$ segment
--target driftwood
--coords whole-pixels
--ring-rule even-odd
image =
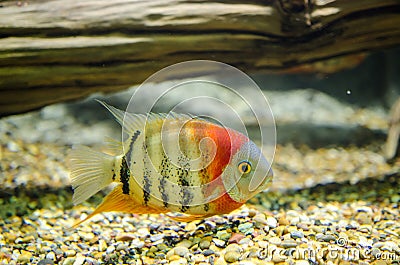
[[[22,112],[57,102],[80,98],[99,91],[106,92],[117,91],[141,82],[155,72],[170,64],[193,59],[211,59],[231,64],[247,72],[267,70],[280,70],[306,63],[314,62],[339,56],[394,46],[400,44],[400,0],[368,0],[360,1],[338,0],[250,0],[246,1],[228,0],[154,0],[144,1],[124,0],[108,1],[104,0],[74,1],[57,0],[9,1],[0,1],[0,115]]]

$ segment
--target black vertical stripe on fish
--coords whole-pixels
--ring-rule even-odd
[[[169,204],[168,202],[169,198],[168,194],[165,188],[166,183],[168,182],[166,180],[167,178],[163,176],[160,178],[160,182],[158,188],[160,190],[162,201],[163,199],[163,204],[165,208],[167,208]]]
[[[178,181],[179,181],[180,188],[181,204],[181,209],[180,207],[181,212],[185,212],[190,208],[189,203],[193,200],[194,196],[190,190],[189,183],[187,179],[189,171],[190,170],[186,168],[182,168],[178,177],[179,177]]]
[[[131,157],[133,150],[133,146],[134,144],[141,132],[138,130],[136,130],[134,134],[132,136],[130,140],[129,148],[128,149],[126,153],[126,159],[128,163],[131,163]]]
[[[194,194],[192,193],[188,177],[189,177],[190,168],[191,150],[191,144],[188,137],[183,136],[185,135],[180,135],[179,140],[179,149],[183,155],[178,157],[178,165],[180,166],[178,178],[178,182],[180,186],[181,207],[180,210],[182,212],[186,212],[190,208],[190,204],[194,198]]]
[[[143,168],[144,166],[143,177],[142,187],[143,193],[143,204],[147,206],[150,199],[150,195],[151,181],[149,176],[151,176],[151,172],[148,167],[147,159],[149,159],[147,151],[148,151],[147,147],[148,148],[146,141],[146,139],[143,143],[142,147],[144,156],[143,159]]]
[[[207,203],[205,203],[203,209],[204,207],[204,211],[207,212],[209,211],[209,204]]]
[[[148,175],[144,175],[143,178],[143,199],[144,205],[148,206],[147,205],[150,199],[150,192],[151,184],[150,179]]]
[[[170,166],[168,158],[165,154],[163,154],[163,158],[161,162],[160,169],[159,169],[161,177],[159,180],[159,184],[158,188],[160,191],[163,202],[164,207],[167,208],[169,204],[169,197],[168,193],[166,189],[167,180],[169,177],[170,170]]]
[[[112,180],[115,181],[116,176],[114,167],[113,165],[112,172]]]
[[[123,194],[129,194],[129,186],[130,172],[125,156],[122,159],[120,171],[120,180],[123,185],[122,188]]]

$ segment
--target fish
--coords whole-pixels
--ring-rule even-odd
[[[101,152],[85,146],[73,147],[69,153],[70,177],[73,193],[72,201],[76,206],[113,183],[114,187],[105,197],[102,202],[91,214],[73,225],[74,228],[99,213],[113,211],[137,214],[165,214],[176,221],[187,222],[206,218],[214,215],[227,214],[243,205],[249,199],[270,186],[273,174],[270,164],[256,144],[243,134],[235,130],[205,119],[188,114],[166,113],[135,114],[120,110],[104,102],[99,101],[114,117],[122,127],[124,137],[121,141],[109,140],[107,145],[111,153]]]

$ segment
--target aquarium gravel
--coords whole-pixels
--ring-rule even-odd
[[[116,213],[99,214],[76,229],[70,228],[74,222],[90,213],[105,194],[99,194],[83,205],[73,206],[71,202],[72,191],[68,185],[68,176],[64,159],[68,146],[49,144],[31,144],[8,136],[7,143],[1,145],[1,178],[3,188],[0,194],[0,264],[213,264],[388,264],[399,262],[400,255],[399,184],[399,159],[389,166],[378,152],[378,146],[311,149],[307,147],[295,147],[291,145],[278,146],[274,168],[276,177],[270,192],[259,194],[244,206],[228,215],[211,217],[204,220],[187,223],[173,221],[164,215],[136,215]],[[331,182],[341,182],[322,185]]]
[[[181,264],[327,264],[390,264],[400,259],[400,233],[399,206],[400,198],[397,187],[400,183],[399,175],[387,176],[381,180],[367,180],[354,185],[331,184],[297,191],[283,192],[276,191],[259,195],[244,206],[228,215],[211,217],[205,220],[181,223],[172,220],[163,215],[136,215],[111,213],[101,214],[96,216],[76,229],[69,229],[73,222],[93,210],[93,204],[86,204],[72,208],[68,203],[60,206],[60,202],[68,202],[71,196],[68,189],[27,191],[21,190],[14,196],[2,198],[2,207],[9,207],[27,199],[32,200],[26,211],[8,216],[0,221],[0,264]]]
[[[188,223],[174,221],[163,215],[136,215],[110,212],[96,216],[75,229],[71,229],[72,225],[92,212],[107,192],[102,192],[80,205],[72,206],[72,195],[65,156],[73,143],[84,143],[101,150],[103,136],[119,137],[119,132],[111,131],[112,121],[96,120],[86,112],[79,117],[64,105],[47,107],[42,111],[0,120],[0,264],[187,264],[362,264],[400,264],[400,192],[400,158],[394,159],[390,164],[385,161],[382,151],[384,138],[367,137],[367,142],[355,144],[309,146],[289,143],[278,144],[273,164],[275,176],[269,192],[259,194],[239,209],[227,215],[222,215]],[[356,115],[352,121],[366,121],[367,127],[384,129],[383,119],[374,118],[367,112],[362,112],[362,117]],[[358,140],[357,136],[346,134],[349,143]],[[277,115],[278,131],[283,118]],[[84,112],[79,106],[79,113]]]

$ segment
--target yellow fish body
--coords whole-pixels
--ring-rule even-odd
[[[74,190],[73,203],[79,204],[110,184],[115,182],[119,184],[108,194],[100,205],[85,220],[78,222],[75,226],[96,214],[107,211],[119,211],[142,214],[178,212],[185,215],[173,219],[187,221],[230,212],[239,207],[254,195],[267,188],[272,178],[272,170],[258,147],[244,135],[234,130],[203,120],[180,114],[156,114],[144,115],[127,113],[101,102],[114,116],[121,125],[127,136],[119,148],[119,153],[114,156],[95,151],[87,147],[74,148],[70,153],[71,181]]]

